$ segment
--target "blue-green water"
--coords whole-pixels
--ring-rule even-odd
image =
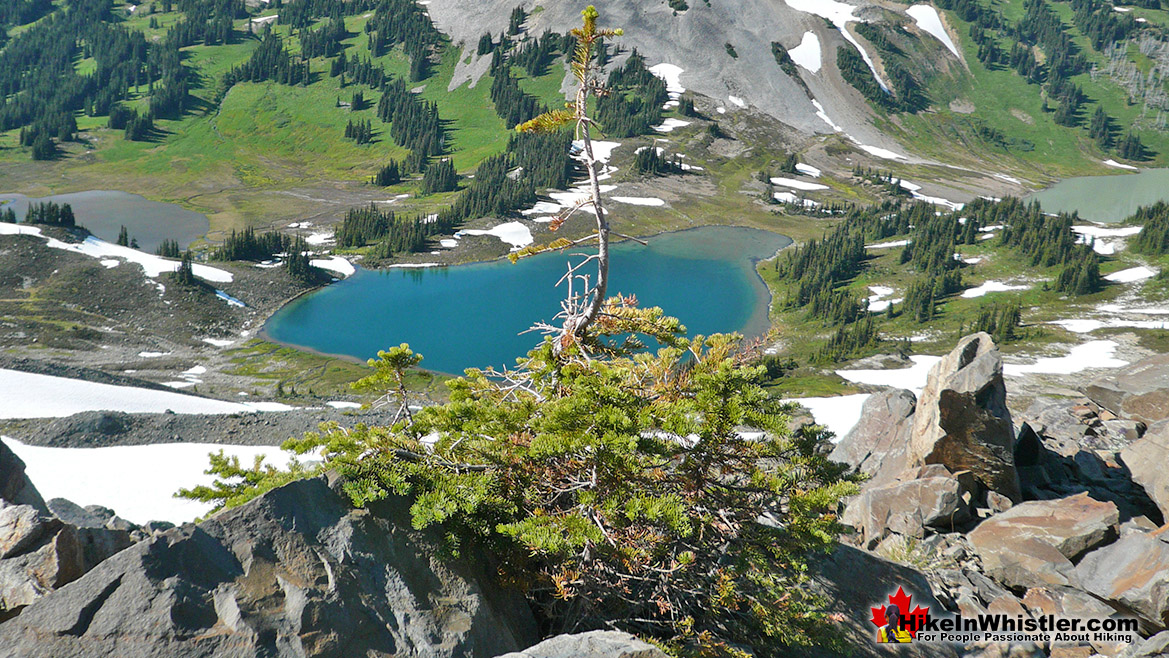
[[[370,358],[380,350],[405,342],[425,357],[422,367],[439,372],[458,373],[469,367],[509,366],[541,340],[535,332],[519,335],[536,321],[553,319],[564,291],[553,286],[566,270],[566,255],[552,252],[513,264],[503,261],[427,269],[360,270],[347,279],[293,301],[271,318],[264,329],[270,339],[325,353]],[[692,335],[735,331],[757,336],[767,331],[769,294],[753,265],[792,243],[788,237],[764,231],[732,227],[708,227],[651,237],[649,247],[626,241],[613,247],[610,293],[635,294],[642,307],[657,306],[682,320]]]
[[[1100,222],[1120,222],[1134,214],[1138,208],[1155,204],[1159,201],[1169,201],[1169,168],[1143,170],[1138,173],[1070,178],[1063,180],[1048,188],[1029,196],[1026,200],[1039,200],[1044,211],[1055,213],[1077,211],[1083,219]]]

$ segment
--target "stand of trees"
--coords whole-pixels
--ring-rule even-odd
[[[257,235],[251,226],[238,233],[233,229],[230,236],[225,240],[224,244],[211,253],[210,260],[225,261],[237,261],[241,260],[258,261],[267,260],[280,253],[290,252],[292,241],[290,237],[277,231],[270,231]]]
[[[25,223],[64,227],[71,228],[76,226],[74,213],[69,203],[58,204],[52,201],[31,204],[24,219]]]
[[[1164,202],[1159,202],[1151,206],[1140,208],[1129,221],[1141,224],[1144,228],[1129,240],[1129,248],[1135,252],[1150,255],[1161,255],[1169,253],[1169,205]]]
[[[607,135],[619,138],[630,137],[651,132],[653,126],[660,124],[662,119],[662,106],[668,99],[665,81],[654,75],[646,68],[644,59],[634,48],[624,66],[611,72],[608,80],[609,94],[597,98],[596,111],[597,121],[604,127]]]
[[[446,192],[455,190],[458,185],[458,176],[451,159],[445,158],[429,164],[424,173],[422,184],[422,194],[428,194]]]
[[[394,185],[401,181],[400,163],[395,160],[390,160],[387,164],[381,167],[374,175],[372,180],[372,184],[382,187]]]

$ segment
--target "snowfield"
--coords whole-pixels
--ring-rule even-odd
[[[349,261],[343,257],[334,255],[326,259],[314,259],[310,261],[310,265],[336,273],[346,277],[353,275],[356,271],[355,266]]]
[[[833,442],[837,442],[853,428],[860,419],[863,406],[871,394],[856,394],[832,397],[817,397],[788,399],[783,401],[797,403],[809,410],[816,422],[835,434],[835,438]]]
[[[943,358],[939,356],[919,355],[914,355],[909,358],[914,364],[907,368],[887,369],[837,370],[836,374],[847,380],[856,383],[912,390],[917,395],[924,388],[930,369]]]
[[[217,414],[248,413],[260,411],[288,411],[294,407],[277,403],[237,403],[130,386],[114,385],[5,369],[0,369],[0,399],[5,401],[0,407],[0,419],[63,417],[87,411],[119,411],[129,413],[163,413],[168,411],[180,414]]]
[[[1062,357],[1043,357],[1030,364],[1005,363],[1003,367],[1004,374],[1008,376],[1019,376],[1025,374],[1073,374],[1091,368],[1113,368],[1125,366],[1129,362],[1114,358],[1118,343],[1108,340],[1100,340],[1085,343],[1072,347],[1069,353]]]
[[[208,467],[208,453],[221,451],[240,458],[241,465],[250,466],[257,455],[264,455],[269,462],[279,466],[285,466],[289,456],[277,447],[238,446],[194,443],[158,444],[142,446],[121,446],[85,449],[37,447],[4,436],[4,442],[26,463],[26,473],[45,499],[61,497],[83,506],[95,504],[111,508],[121,517],[138,524],[159,520],[179,524],[192,521],[212,510],[212,504],[172,497],[178,489],[211,484],[214,478],[202,472]]]
[[[932,35],[944,44],[959,60],[962,56],[946,31],[937,10],[933,6],[925,4],[909,7],[905,13],[915,20],[916,25],[922,30]]]
[[[795,63],[812,73],[818,73],[822,66],[822,52],[820,40],[814,32],[806,31],[799,46],[789,50],[788,54]]]

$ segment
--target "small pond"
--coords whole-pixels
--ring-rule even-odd
[[[78,223],[103,240],[115,242],[122,225],[126,226],[130,236],[137,240],[141,250],[152,253],[165,238],[177,240],[181,248],[185,248],[192,242],[206,235],[209,229],[209,221],[206,216],[173,204],[150,201],[141,196],[119,191],[94,190],[39,198],[32,198],[16,194],[0,194],[0,204],[8,200],[21,222],[31,203],[51,201],[70,204]]]

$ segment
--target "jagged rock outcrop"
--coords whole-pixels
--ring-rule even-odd
[[[1149,425],[1159,421],[1169,419],[1169,354],[1158,354],[1127,366],[1111,371],[1106,375],[1092,382],[1084,391],[1088,397],[1117,416],[1137,420]]]
[[[1128,449],[1134,439],[1117,429],[1133,422],[1132,433],[1138,436],[1144,433],[1144,426],[1134,421],[1107,418],[1112,414],[1085,400],[1056,401],[1040,399],[1027,411],[1016,442],[1015,461],[1024,498],[1044,500],[1057,499],[1085,492],[1097,500],[1116,503],[1122,521],[1143,517],[1151,519],[1159,526],[1163,515],[1145,489],[1134,481],[1134,476],[1122,458],[1122,450]]]
[[[504,654],[497,658],[668,658],[663,651],[629,634],[615,631],[593,631],[591,632],[556,636],[521,651]]]
[[[860,530],[866,546],[871,547],[892,533],[920,539],[925,536],[928,528],[951,530],[971,519],[971,495],[950,472],[940,465],[929,465],[906,474],[905,480],[881,487],[868,488],[849,503],[841,521]]]
[[[365,510],[355,510],[322,478],[294,482],[198,524],[161,532],[109,558],[81,578],[37,600],[14,619],[0,625],[0,655],[17,657],[256,656],[304,656],[308,655],[425,657],[494,656],[530,645],[537,639],[531,613],[521,594],[497,588],[493,571],[481,564],[443,560],[433,535],[410,530],[408,507],[402,500],[387,501]]]
[[[1120,459],[1130,472],[1133,480],[1140,485],[1160,510],[1164,518],[1169,518],[1169,422],[1161,422],[1149,428],[1142,438],[1132,443],[1120,453]]]
[[[29,505],[43,514],[49,514],[48,507],[35,487],[25,475],[25,463],[0,440],[0,499],[14,505]]]
[[[131,545],[132,541],[128,532],[97,528],[80,528],[56,518],[33,484],[25,475],[23,461],[0,441],[0,621],[11,618],[45,594],[76,579],[107,557]]]
[[[1073,583],[1074,563],[1088,551],[1116,537],[1119,513],[1114,503],[1095,501],[1085,493],[1059,500],[1025,502],[984,521],[966,536],[978,555],[986,573],[1005,585],[1020,588],[1069,585]]]
[[[1124,610],[1132,612],[1141,620],[1143,628],[1154,633],[1169,628],[1169,525],[1154,532],[1134,532],[1126,534],[1113,543],[1092,552],[1085,556],[1075,569],[1075,578],[1080,588]]]
[[[1015,434],[1007,405],[1001,356],[990,336],[981,332],[963,338],[955,348],[930,370],[926,386],[919,397],[908,455],[910,464],[942,464],[952,472],[969,471],[988,489],[1004,495],[1016,502],[1021,500],[1019,480],[1015,468],[1013,451]]]
[[[895,389],[876,393],[870,396],[863,406],[860,418],[855,426],[836,445],[830,455],[832,460],[850,465],[855,470],[871,477],[864,485],[867,489],[892,483],[906,468],[906,453],[910,440],[917,400],[913,392],[902,389]]]

